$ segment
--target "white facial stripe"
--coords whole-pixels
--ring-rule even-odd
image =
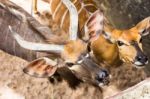
[[[111,39],[111,33],[107,32],[103,32],[103,35],[105,39]]]
[[[145,66],[141,66],[144,65],[148,64],[148,61],[144,62],[146,63],[144,64],[138,61],[137,61],[133,63],[137,66],[134,67],[140,68]]]
[[[149,31],[148,31],[144,33],[143,32],[142,36],[145,36],[149,34]]]
[[[100,87],[104,86],[104,83],[99,83],[98,87],[99,86]]]
[[[120,41],[129,46],[130,45],[132,45],[130,43],[122,39],[118,39],[118,41]]]
[[[76,62],[79,64],[80,64],[84,61],[83,60],[83,59],[80,60]]]
[[[142,65],[144,64],[138,61],[134,62],[134,64],[138,66]]]
[[[136,68],[141,69],[145,67],[146,66],[139,66],[135,64],[133,66]]]

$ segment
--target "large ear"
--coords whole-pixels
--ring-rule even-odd
[[[137,24],[136,26],[139,31],[139,33],[142,35],[140,36],[145,36],[149,34],[150,32],[150,17],[148,17],[146,18]]]
[[[83,40],[88,41],[89,40],[93,40],[94,38],[94,40],[98,38],[98,36],[102,33],[104,24],[104,16],[102,11],[98,10],[94,12],[87,21],[84,27],[85,36],[84,34]]]
[[[24,72],[32,76],[37,77],[49,77],[53,75],[57,69],[57,62],[54,61],[49,59],[50,58],[42,57],[44,58],[40,58],[33,61],[28,64],[23,70]]]

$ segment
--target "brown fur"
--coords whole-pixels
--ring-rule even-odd
[[[82,6],[81,2],[83,2],[84,5],[88,4],[92,4],[94,5],[89,5],[85,7],[84,6],[79,14],[79,24],[80,22],[79,26],[79,30],[81,30],[83,28],[86,21],[90,15],[89,14],[94,12],[96,9],[97,8],[94,1],[92,0],[82,0],[84,1],[80,0],[82,1],[78,0],[72,0],[70,1],[74,2],[75,5],[78,11],[81,9],[81,4]],[[61,4],[61,5],[59,9],[55,15],[55,17],[53,17],[53,21],[60,25],[61,21],[62,21],[62,17],[65,12],[66,11],[67,11],[67,15],[65,17],[65,21],[64,19],[63,26],[61,27],[67,34],[69,30],[69,21],[71,20],[68,20],[70,15],[69,16],[69,12],[65,5],[62,3]],[[53,15],[60,1],[61,0],[45,0],[49,3],[50,3],[50,1],[52,6],[50,7],[51,11],[52,16]],[[37,5],[34,4],[33,7],[34,12],[38,12],[37,9]],[[36,3],[37,0],[32,0]],[[90,7],[90,9],[87,8]],[[85,17],[82,17],[83,16]]]
[[[74,62],[72,63],[76,62],[77,59],[78,61],[78,57],[84,52],[86,52],[86,43],[85,43],[80,40],[76,40],[78,41],[69,41],[65,46],[64,53],[63,51],[62,56],[64,59],[65,60],[68,62]]]

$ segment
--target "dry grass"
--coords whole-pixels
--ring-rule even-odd
[[[27,75],[23,73],[22,69],[28,62],[24,60],[14,56],[12,56],[3,52],[4,51],[0,51],[0,65],[1,63],[0,70],[0,89],[5,86],[6,86],[12,89],[17,93],[23,96],[25,96],[26,99],[86,99],[93,99],[91,98],[97,99],[101,99],[102,96],[100,91],[98,89],[88,85],[82,85],[78,88],[75,90],[70,89],[66,82],[64,81],[61,83],[56,84],[54,85],[49,82],[48,79],[44,78],[35,78]]]

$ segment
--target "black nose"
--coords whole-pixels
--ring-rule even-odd
[[[148,57],[144,55],[140,55],[136,57],[136,60],[144,64],[148,61]]]
[[[109,76],[109,74],[107,70],[101,70],[98,74],[99,78],[104,78]]]
[[[95,78],[99,83],[103,83],[104,85],[108,85],[109,81],[108,77],[109,79],[109,75],[108,71],[104,70],[102,70],[98,72]]]

